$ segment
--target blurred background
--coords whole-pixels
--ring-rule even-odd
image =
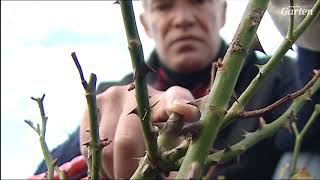
[[[78,127],[84,109],[86,105],[85,93],[81,84],[79,76],[70,54],[76,52],[87,80],[91,72],[97,74],[98,82],[110,80],[118,80],[131,71],[131,64],[119,5],[114,5],[114,1],[1,1],[1,179],[24,179],[32,175],[43,157],[37,135],[23,120],[32,120],[35,124],[41,122],[38,104],[29,97],[40,97],[45,93],[44,105],[46,114],[48,118],[46,139],[48,146],[52,149],[67,139],[69,135]],[[228,0],[227,22],[220,35],[229,43],[239,23],[248,0]],[[282,39],[279,33],[274,26],[267,13],[258,30],[258,34],[264,48],[269,55],[273,53],[280,43]],[[136,18],[146,59],[154,46],[153,41],[145,35],[138,19]],[[142,12],[141,1],[134,1],[136,17]],[[294,51],[289,51],[290,56],[295,56]]]

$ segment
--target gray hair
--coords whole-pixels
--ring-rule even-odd
[[[144,8],[148,7],[147,6],[147,1],[151,1],[149,0],[141,0],[142,2],[143,9]],[[221,1],[223,0],[219,0],[217,1],[222,2],[227,1],[225,0]]]

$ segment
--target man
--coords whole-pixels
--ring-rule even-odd
[[[313,69],[320,69],[320,37],[317,35],[320,31],[320,15],[315,20],[306,30],[300,38],[296,41],[297,49],[297,65],[299,73],[300,88],[309,81],[312,76],[310,75]],[[307,170],[313,178],[318,179],[320,178],[320,173],[318,170],[320,167],[320,145],[319,141],[320,137],[320,120],[318,119],[309,129],[305,135],[302,142],[300,155],[299,155],[297,168],[299,169],[306,168]],[[295,142],[295,136],[287,130],[283,129],[276,134],[275,142],[280,151],[287,152],[282,157],[274,176],[274,178],[288,178],[289,173],[287,172],[281,177],[280,169],[286,166],[285,164],[291,162],[292,154]],[[281,1],[277,0],[271,0],[268,10],[275,24],[282,34],[285,36],[288,29],[289,19],[289,15],[284,13],[284,10],[289,8],[286,0]],[[300,131],[305,125],[312,113],[316,104],[320,102],[320,92],[316,92],[312,97],[312,100],[307,102],[305,106],[301,110],[297,116],[297,126]],[[316,0],[311,0],[305,1],[299,0],[295,2],[294,10],[297,10],[295,16],[295,27],[299,24],[306,15],[298,12],[304,11],[311,13],[311,7],[315,4]]]
[[[148,36],[155,40],[156,48],[149,58],[148,64],[158,72],[148,74],[147,80],[149,85],[150,104],[160,101],[152,110],[152,122],[166,121],[170,113],[174,112],[183,116],[186,121],[191,121],[199,116],[198,109],[186,103],[207,94],[210,82],[211,63],[224,56],[227,47],[220,37],[219,32],[225,22],[226,1],[222,0],[144,0],[144,12],[141,16],[141,21]],[[100,121],[100,133],[101,139],[108,138],[112,140],[111,144],[102,150],[102,174],[110,178],[130,178],[138,164],[136,158],[144,155],[145,148],[137,115],[133,114],[128,115],[136,105],[133,91],[128,92],[128,84],[132,81],[132,74],[125,77],[121,82],[101,84],[98,89],[97,101],[101,116]],[[273,139],[268,139],[259,143],[241,156],[240,164],[236,164],[221,170],[217,171],[216,175],[223,175],[229,178],[270,178],[279,156],[278,152],[271,146]],[[281,72],[272,73],[265,83],[264,87],[247,106],[248,109],[255,109],[263,107],[286,95],[290,90],[294,89],[294,82],[290,62],[286,61],[281,66]],[[88,112],[85,112],[84,118],[81,123],[80,130],[74,133],[72,138],[53,151],[53,155],[58,158],[58,164],[69,161],[74,157],[80,155],[79,147],[75,147],[72,143],[80,146],[82,154],[86,157],[86,147],[78,145],[89,140],[89,135],[85,131],[89,129],[88,120]],[[223,130],[220,134],[214,146],[220,149],[233,144],[241,139],[243,131],[254,131],[257,127],[257,121],[250,120],[246,121],[237,121]],[[241,73],[235,91],[237,95],[241,94],[258,72],[255,63],[261,64],[266,61],[256,59],[254,52],[249,54]],[[273,120],[278,116],[271,113],[265,115],[266,120]],[[65,156],[66,151],[73,150],[72,155]],[[75,138],[78,134],[80,138],[80,144]]]

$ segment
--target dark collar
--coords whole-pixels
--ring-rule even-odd
[[[169,87],[173,85],[177,85],[188,89],[191,89],[200,82],[208,83],[210,79],[211,69],[211,63],[206,67],[198,72],[194,72],[190,74],[183,74],[175,72],[171,70],[160,62],[159,58],[155,50],[151,53],[151,54],[147,63],[151,67],[156,70],[160,69],[165,73],[168,78],[169,76],[168,81],[169,81],[167,86]],[[214,58],[213,58],[212,62],[215,61],[220,58],[222,59],[227,50],[228,46],[227,45],[224,41],[221,41],[221,44],[220,49],[216,57]],[[149,78],[153,82],[157,80],[157,78],[155,74],[151,74]]]

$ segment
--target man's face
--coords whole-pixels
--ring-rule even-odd
[[[145,0],[145,11],[141,16],[141,20],[148,36],[155,39],[156,49],[162,63],[164,64],[172,70],[182,73],[188,73],[198,71],[206,67],[218,53],[220,46],[220,41],[219,30],[224,25],[225,19],[225,10],[226,6],[224,0]]]

